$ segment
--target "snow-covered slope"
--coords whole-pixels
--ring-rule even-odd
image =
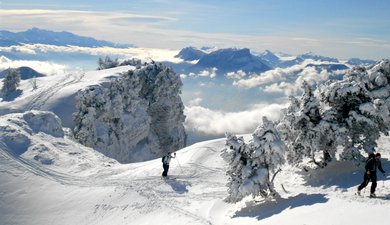
[[[286,166],[276,178],[276,188],[282,197],[276,201],[266,201],[259,199],[255,202],[248,198],[236,204],[228,204],[222,201],[227,194],[226,189],[225,163],[219,155],[226,141],[222,139],[195,144],[177,152],[177,158],[172,160],[170,170],[171,179],[165,180],[161,179],[162,168],[160,159],[145,162],[122,165],[89,148],[77,144],[60,129],[58,118],[51,113],[34,111],[22,114],[12,114],[0,117],[0,212],[2,225],[89,224],[266,224],[294,224],[339,225],[386,224],[389,219],[390,200],[381,198],[375,199],[356,197],[354,193],[362,178],[361,170],[350,165],[340,164],[333,165],[322,171],[313,171],[303,174],[295,169]],[[388,157],[390,139],[382,138],[379,145],[384,157],[383,161],[385,170],[390,171]],[[383,177],[379,177],[377,194],[382,197],[388,196],[390,181],[382,181]]]
[[[4,115],[4,114],[16,112],[22,112],[30,110],[43,110],[52,111],[61,118],[64,127],[74,127],[74,123],[72,118],[72,114],[75,110],[75,97],[78,91],[89,86],[100,84],[104,85],[105,84],[120,76],[119,74],[136,68],[131,66],[123,66],[110,69],[98,71],[80,72],[74,72],[67,74],[57,74],[53,76],[40,77],[36,78],[37,89],[33,90],[30,80],[23,80],[18,88],[22,91],[21,95],[16,98],[12,101],[0,101],[0,114]]]

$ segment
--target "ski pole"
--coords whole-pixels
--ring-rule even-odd
[[[182,174],[184,174],[180,163],[179,162],[178,157],[177,159],[177,154],[175,158],[178,164]]]

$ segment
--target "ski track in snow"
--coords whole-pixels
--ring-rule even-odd
[[[354,180],[343,181],[344,175],[340,177],[328,177],[322,173],[313,173],[311,178],[304,178],[303,173],[288,167],[283,170],[276,178],[275,185],[282,197],[278,202],[266,200],[254,201],[249,197],[242,202],[235,204],[226,204],[221,201],[227,196],[226,187],[226,178],[224,164],[219,155],[224,145],[224,141],[219,140],[189,147],[178,152],[178,159],[171,161],[170,178],[166,180],[161,178],[162,167],[160,159],[142,163],[105,165],[108,161],[95,161],[95,167],[85,167],[91,171],[83,173],[82,169],[78,168],[82,173],[68,172],[55,166],[45,166],[34,160],[28,159],[23,156],[14,155],[6,151],[0,150],[0,174],[7,174],[17,179],[34,180],[38,177],[55,182],[72,190],[68,195],[72,196],[72,192],[82,195],[87,195],[89,191],[100,190],[105,192],[98,194],[96,202],[84,204],[84,213],[74,220],[77,224],[108,224],[110,218],[120,216],[121,220],[117,219],[112,224],[138,224],[131,220],[138,217],[145,218],[163,213],[179,219],[172,224],[200,224],[204,225],[221,224],[257,224],[263,220],[267,223],[268,219],[285,211],[298,211],[308,206],[325,207],[325,203],[331,201],[342,202],[347,205],[363,207],[368,204],[372,206],[389,207],[389,199],[372,199],[367,197],[370,185],[366,188],[365,197],[359,197],[355,195],[357,185],[353,185],[356,177],[360,180],[360,174],[355,175]],[[80,150],[75,150],[66,140],[51,138],[38,134],[66,155],[70,157],[91,157],[83,154],[91,150],[80,145]],[[379,179],[377,192],[378,196],[386,196],[386,188],[390,183]],[[81,196],[70,201],[87,201],[87,197]],[[6,198],[7,193],[0,190],[0,200]],[[66,218],[60,217],[65,220],[58,224],[66,224]],[[156,222],[153,224],[170,224]],[[224,218],[225,222],[221,222],[220,218]],[[80,154],[70,154],[75,151]],[[280,186],[284,185],[286,192]],[[47,224],[37,222],[33,224]],[[277,222],[268,224],[282,224]]]
[[[31,100],[30,101],[26,108],[28,110],[40,110],[46,103],[49,99],[62,89],[67,86],[78,82],[84,78],[85,74],[86,73],[79,73],[75,72],[64,76],[65,77],[58,81],[54,84],[45,89],[40,88],[40,92],[34,95],[33,99]]]
[[[144,198],[149,200],[149,204],[136,204],[132,209],[146,213],[164,208],[191,220],[191,224],[213,224],[209,219],[202,216],[183,207],[182,205],[190,207],[191,202],[196,201],[211,201],[217,197],[223,198],[226,192],[224,188],[220,189],[226,184],[210,179],[205,179],[201,185],[210,188],[217,189],[213,192],[192,192],[188,190],[199,179],[207,177],[207,174],[218,172],[224,173],[222,169],[216,169],[205,166],[195,162],[189,163],[180,167],[174,165],[170,170],[170,174],[180,174],[178,175],[171,175],[173,179],[164,180],[158,175],[162,170],[162,168],[155,166],[155,175],[147,175],[127,176],[127,172],[125,168],[118,168],[108,169],[102,174],[97,173],[84,177],[63,173],[41,165],[37,162],[32,161],[16,156],[4,151],[0,151],[0,160],[10,162],[6,164],[13,169],[0,170],[0,172],[13,171],[9,172],[14,176],[26,176],[26,173],[31,173],[37,176],[57,182],[63,185],[67,185],[83,187],[114,187],[125,192],[130,191],[134,191]],[[107,204],[102,204],[96,205],[95,212],[100,211],[108,211],[125,209],[129,206],[120,207]],[[20,174],[12,174],[22,170],[26,170]],[[142,166],[136,169],[143,170]]]

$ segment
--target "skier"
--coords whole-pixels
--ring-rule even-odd
[[[382,167],[381,164],[380,157],[381,159],[381,154],[379,153],[373,154],[375,153],[371,153],[369,156],[368,160],[366,161],[364,179],[363,183],[358,187],[358,189],[357,193],[360,197],[361,193],[361,190],[367,186],[369,181],[371,180],[372,184],[371,183],[370,197],[376,197],[375,192],[375,191],[377,184],[377,177],[376,170],[379,169],[382,174],[385,175],[385,172]]]
[[[168,152],[167,154],[162,157],[163,168],[164,170],[162,174],[163,177],[167,177],[169,168],[169,165],[171,158],[175,158],[176,157],[176,153],[175,152],[173,157],[171,154],[171,152]]]

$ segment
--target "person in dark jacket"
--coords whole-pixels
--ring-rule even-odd
[[[176,154],[175,152],[173,157],[169,151],[167,154],[162,157],[163,169],[162,177],[163,175],[163,177],[167,177],[169,168],[169,163],[170,165],[171,158],[175,158]]]
[[[368,160],[366,161],[364,179],[363,183],[358,187],[358,191],[357,194],[361,196],[361,190],[367,186],[370,180],[372,183],[370,193],[370,197],[376,197],[375,192],[375,191],[377,184],[377,176],[376,172],[378,168],[385,176],[385,172],[382,167],[380,159],[382,154],[378,153],[374,154],[375,153],[371,153],[369,156]]]

